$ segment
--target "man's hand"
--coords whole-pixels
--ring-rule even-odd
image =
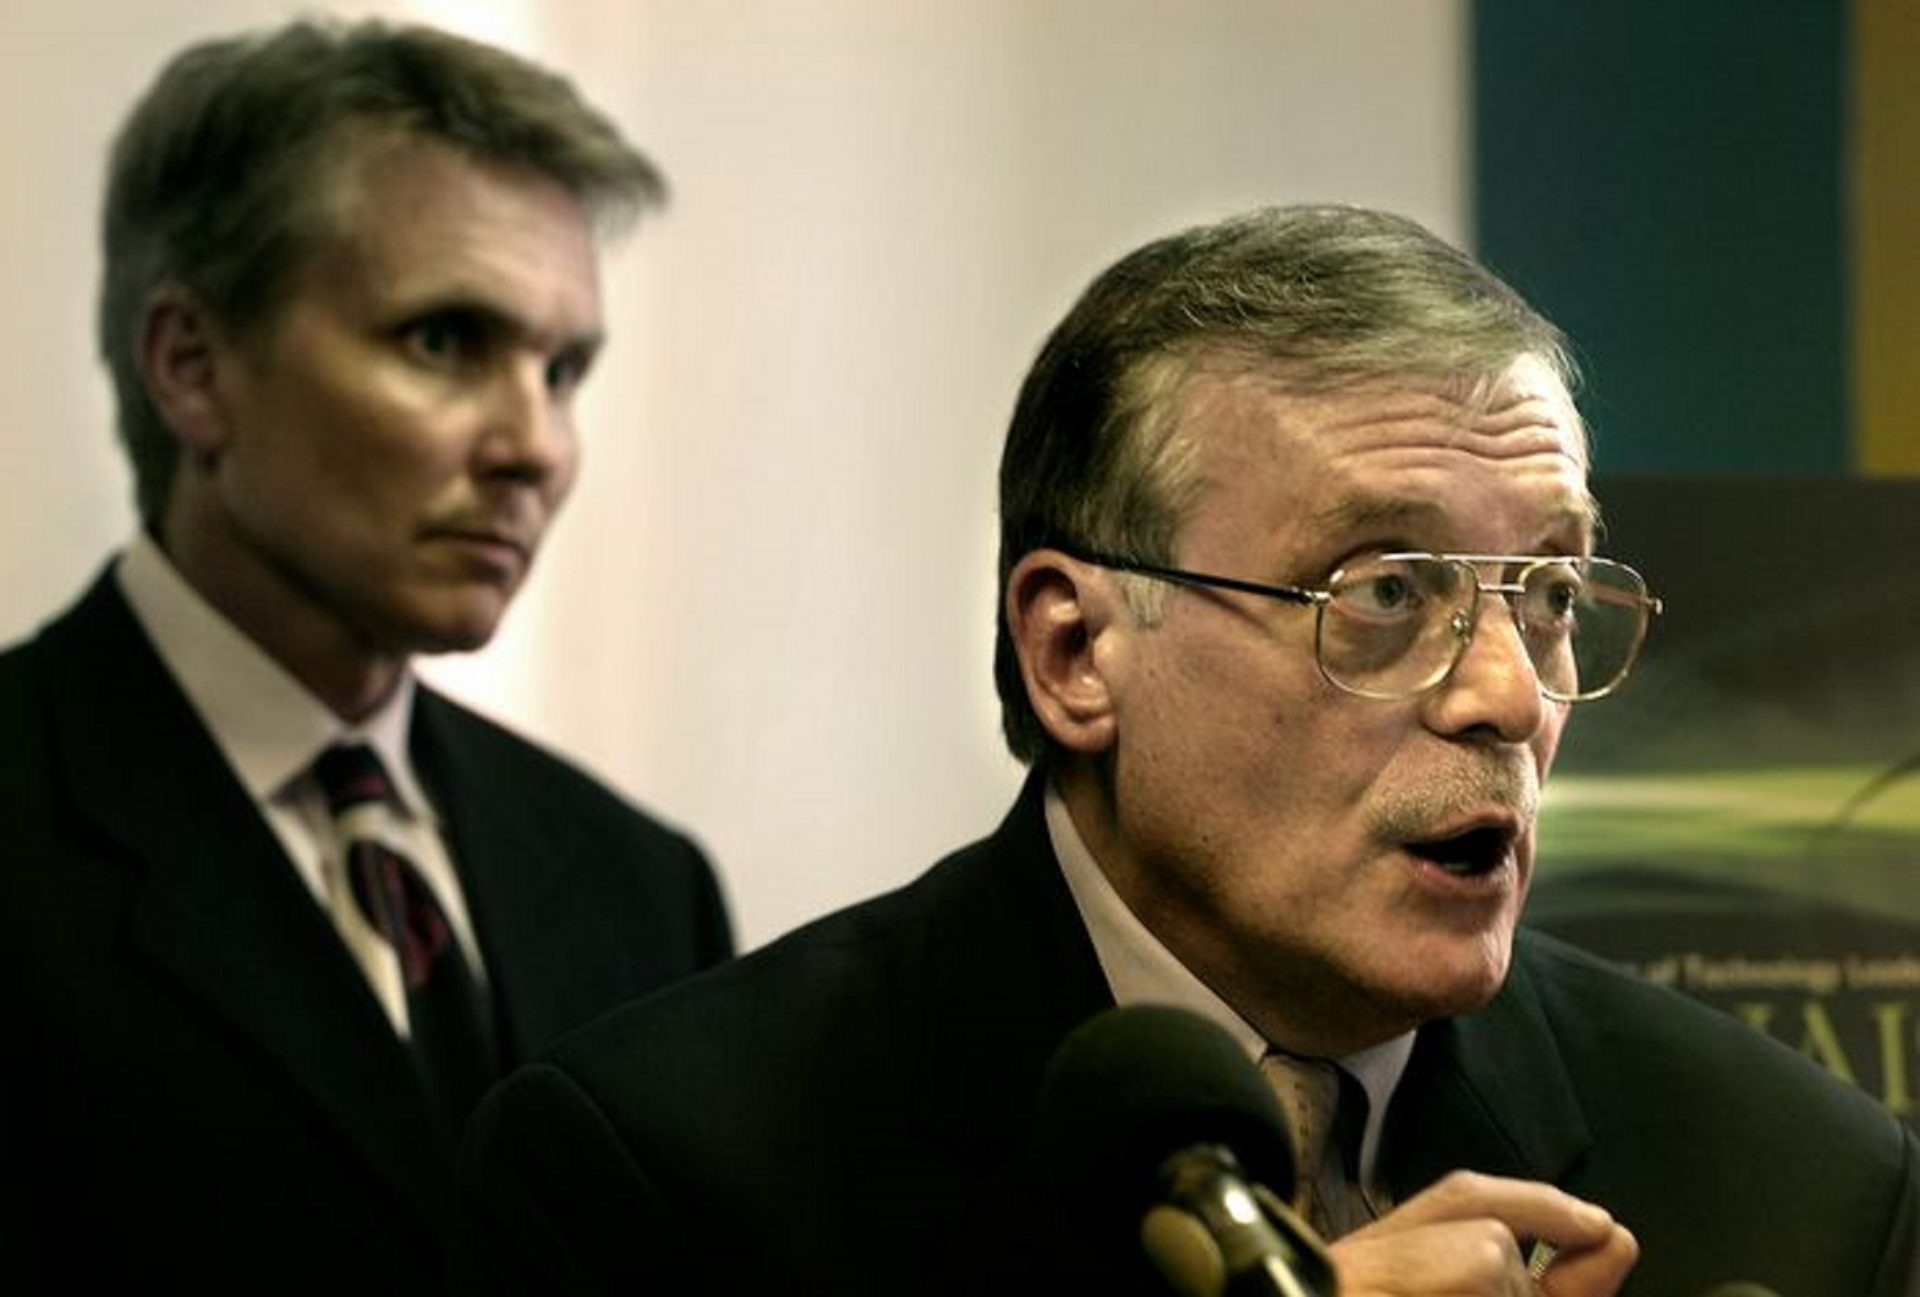
[[[1638,1258],[1638,1243],[1602,1208],[1542,1183],[1455,1172],[1375,1222],[1328,1244],[1343,1297],[1613,1297]],[[1538,1279],[1530,1274],[1522,1247],[1534,1244],[1554,1249],[1552,1260]]]

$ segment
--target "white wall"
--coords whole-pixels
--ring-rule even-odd
[[[1334,198],[1394,208],[1465,239],[1464,17],[1453,0],[577,0],[345,5],[346,10],[425,15],[561,66],[664,167],[674,204],[607,262],[612,344],[585,400],[587,471],[537,574],[499,640],[483,654],[432,664],[434,679],[568,752],[705,841],[721,866],[747,944],[912,875],[998,819],[1021,773],[999,748],[991,676],[994,465],[1015,387],[1043,335],[1097,269],[1147,237],[1255,203]],[[92,359],[93,229],[104,146],[120,115],[168,51],[194,37],[294,11],[263,0],[13,0],[0,13],[0,342],[10,380],[0,423],[0,642],[17,638],[63,604],[132,528],[128,478],[111,435],[106,382]]]

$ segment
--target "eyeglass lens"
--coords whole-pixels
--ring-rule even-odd
[[[1453,670],[1472,634],[1481,584],[1473,565],[1463,560],[1420,555],[1371,559],[1343,570],[1332,582],[1318,624],[1318,647],[1322,669],[1334,683],[1360,695],[1389,698],[1407,696],[1435,686]],[[1488,586],[1508,598],[1524,644],[1546,695],[1561,700],[1596,697],[1618,683],[1632,663],[1647,624],[1646,589],[1633,570],[1607,561],[1569,558],[1538,561],[1488,580]]]

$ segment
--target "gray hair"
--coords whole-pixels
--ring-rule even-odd
[[[305,18],[272,30],[217,39],[187,47],[167,64],[122,127],[111,153],[102,228],[104,271],[97,324],[99,348],[115,385],[120,435],[133,465],[140,516],[153,525],[165,507],[178,455],[174,438],[147,396],[136,355],[144,316],[154,293],[169,283],[184,288],[223,325],[243,328],[268,318],[283,302],[295,272],[324,228],[326,191],[334,165],[352,146],[382,131],[445,142],[478,158],[523,166],[560,184],[577,197],[602,234],[613,233],[666,193],[661,175],[565,79],[505,51],[427,27]]]
[[[1099,276],[1049,337],[1021,387],[1000,465],[999,609],[994,669],[1006,742],[1016,758],[1031,763],[1047,753],[1051,741],[1028,700],[1006,614],[1008,575],[1026,553],[1048,546],[1119,553],[1151,563],[1170,564],[1177,534],[1198,499],[1201,485],[1195,445],[1176,433],[1179,394],[1198,363],[1242,364],[1277,372],[1298,393],[1328,392],[1371,382],[1422,379],[1488,385],[1522,356],[1538,356],[1572,391],[1577,373],[1562,334],[1490,271],[1408,218],[1341,205],[1263,209],[1157,240],[1126,256]],[[1128,596],[1145,620],[1157,615],[1157,592],[1132,584]]]

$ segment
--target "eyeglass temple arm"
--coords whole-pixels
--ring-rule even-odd
[[[1318,605],[1330,598],[1326,593],[1293,587],[1276,586],[1168,567],[1076,547],[1058,545],[1060,549],[1078,559],[1114,570],[1152,577],[1191,587],[1222,589],[1279,599],[1302,605]]]

